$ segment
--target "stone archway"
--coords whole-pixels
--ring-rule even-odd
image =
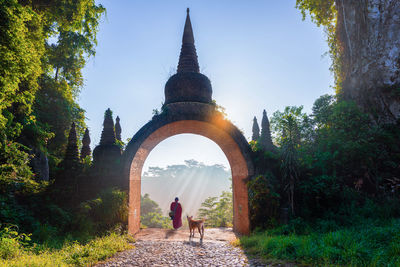
[[[167,138],[178,134],[189,133],[201,135],[213,141],[219,146],[226,156],[230,165],[232,173],[233,207],[233,217],[234,231],[241,234],[248,234],[250,231],[250,226],[248,202],[248,195],[246,183],[247,179],[253,175],[254,170],[250,153],[250,148],[246,140],[239,130],[230,122],[223,118],[222,114],[216,110],[215,106],[210,104],[190,102],[183,102],[169,104],[164,112],[155,117],[138,131],[127,146],[124,155],[124,180],[129,182],[129,209],[128,228],[130,233],[134,234],[140,230],[140,210],[141,178],[142,168],[145,161],[151,150],[161,142]]]
[[[134,234],[140,230],[140,204],[142,167],[148,155],[155,146],[165,139],[178,134],[189,133],[201,135],[212,140],[219,146],[226,156],[230,165],[232,173],[233,205],[233,223],[235,232],[243,234],[249,234],[250,228],[248,197],[246,182],[254,173],[254,169],[251,159],[251,150],[247,141],[239,130],[219,112],[212,99],[212,88],[210,80],[200,72],[188,8],[182,40],[182,45],[176,74],[172,75],[168,80],[165,86],[165,102],[162,113],[156,116],[138,131],[126,147],[123,156],[123,176],[125,182],[129,181],[129,209],[128,228],[130,233]]]

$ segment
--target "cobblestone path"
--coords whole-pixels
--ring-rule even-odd
[[[261,266],[281,266],[292,267],[296,265],[286,263],[280,264],[278,263],[267,265],[256,259],[251,259],[246,256],[241,248],[229,244],[237,238],[231,228],[205,228],[204,242],[200,242],[198,233],[195,233],[195,237],[191,239],[188,238],[189,234],[189,229],[172,230],[152,228],[148,228],[140,231],[135,237],[136,240],[134,249],[118,253],[115,257],[95,266],[98,267],[135,266],[145,267],[150,266],[182,266],[186,267],[199,266],[252,266],[256,267]]]
[[[140,240],[135,243],[134,249],[119,253],[115,258],[108,262],[103,263],[97,266],[107,267],[126,266],[199,266],[267,266],[259,263],[254,260],[249,260],[240,248],[231,246],[228,242],[216,241],[199,243],[198,241],[156,241]]]

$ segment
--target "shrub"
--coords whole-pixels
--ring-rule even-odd
[[[101,232],[115,228],[118,225],[126,225],[128,217],[128,201],[126,192],[121,191],[117,189],[111,188],[101,192],[98,197],[92,200],[88,201],[82,203],[80,209],[80,214],[78,214],[78,221],[75,223],[78,225],[82,225],[83,230],[88,230],[92,227],[92,232]]]

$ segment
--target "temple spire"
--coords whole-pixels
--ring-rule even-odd
[[[76,126],[74,122],[72,122],[68,138],[66,151],[65,154],[64,161],[65,167],[69,167],[75,164],[79,161],[79,153],[77,141]]]
[[[260,137],[260,130],[257,120],[256,116],[255,115],[253,121],[252,134],[253,132],[252,137],[252,141],[258,141],[258,140]]]
[[[86,128],[82,141],[81,155],[80,156],[81,160],[86,159],[84,158],[91,155],[90,141],[91,142],[88,128]]]
[[[121,132],[120,119],[118,115],[116,118],[115,131],[115,135],[117,140],[122,141],[121,138]]]
[[[263,115],[261,124],[261,128],[260,143],[262,148],[267,151],[274,151],[275,148],[272,142],[272,139],[270,129],[270,125],[268,117],[265,108],[263,111]]]
[[[108,108],[106,111],[104,116],[103,129],[101,136],[100,145],[111,145],[115,144],[116,137],[115,139],[115,137],[114,124],[112,116],[112,111]]]
[[[177,71],[178,72],[195,72],[199,73],[199,67],[196,50],[194,43],[194,37],[191,23],[189,13],[189,8],[187,8],[187,13],[185,25],[182,40],[182,44]]]

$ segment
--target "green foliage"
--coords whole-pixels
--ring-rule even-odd
[[[213,105],[214,106],[216,111],[220,113],[225,120],[227,117],[227,115],[225,107],[222,106],[217,104],[216,100],[213,99],[211,103],[211,105]]]
[[[41,80],[41,88],[36,94],[34,106],[34,113],[37,118],[38,122],[36,125],[36,129],[28,129],[25,133],[25,135],[29,134],[33,137],[37,137],[37,132],[41,127],[54,134],[53,137],[48,139],[46,146],[47,150],[54,156],[62,160],[66,147],[68,133],[72,122],[76,123],[78,137],[82,136],[85,127],[84,118],[84,110],[80,108],[69,86],[66,81],[56,81],[50,77],[44,76]],[[40,138],[36,143],[40,142]]]
[[[279,183],[273,173],[267,171],[266,175],[260,175],[250,180],[247,185],[248,189],[249,200],[250,214],[250,218],[252,225],[258,227],[267,228],[276,226],[277,220],[279,216],[280,199],[279,188],[278,189]]]
[[[12,141],[9,141],[4,143],[0,143],[0,156],[3,160],[0,161],[0,193],[3,194],[19,192],[20,193],[25,193],[32,192],[38,189],[39,184],[33,180],[33,174],[30,169],[28,165],[30,158],[29,154],[26,152],[27,148],[20,144]]]
[[[43,247],[61,248],[66,240],[87,240],[95,234],[114,228],[119,224],[125,224],[127,220],[127,193],[111,189],[103,192],[94,200],[79,204],[83,196],[76,196],[76,190],[69,191],[69,187],[76,187],[76,183],[66,184],[65,192],[70,193],[69,198],[77,205],[61,207],[54,203],[62,197],[51,190],[53,186],[43,182],[39,183],[29,165],[34,152],[40,151],[49,158],[51,177],[58,171],[56,166],[64,155],[69,128],[73,120],[77,125],[78,136],[84,132],[84,112],[77,103],[77,97],[83,84],[82,70],[88,57],[95,55],[96,36],[100,19],[105,10],[101,5],[96,5],[94,0],[65,1],[57,0],[45,4],[35,1],[0,0],[0,201],[0,221],[5,224],[15,224],[23,232],[31,232],[33,241],[28,241],[28,236],[7,228],[0,231],[0,265],[29,266],[84,265],[94,262],[90,258],[103,259],[102,254],[110,255],[112,249],[102,248],[93,243],[87,248],[77,244],[67,244],[60,253]],[[78,181],[89,169],[91,160],[85,160],[84,168],[78,168],[72,177],[66,177],[71,181]],[[64,258],[71,251],[70,259]]]
[[[240,243],[249,253],[268,258],[280,259],[294,261],[301,263],[322,266],[330,265],[367,266],[398,266],[400,263],[400,249],[399,245],[400,237],[400,220],[396,219],[390,221],[362,222],[357,226],[330,231],[321,233],[317,231],[312,230],[306,235],[274,233],[270,231],[255,234],[248,237],[241,237]],[[302,224],[301,228],[316,229],[309,226]]]
[[[326,35],[327,41],[329,48],[329,54],[331,58],[332,62],[330,69],[333,73],[335,78],[335,86],[336,92],[339,96],[341,92],[341,85],[343,78],[346,75],[342,73],[343,57],[341,51],[342,49],[338,41],[337,34],[338,30],[337,25],[337,15],[338,13],[336,1],[332,0],[296,0],[296,8],[298,8],[302,14],[304,20],[309,13],[312,22],[316,23],[317,26],[323,26]],[[341,2],[343,5],[343,0]]]
[[[368,115],[360,111],[355,103],[336,100],[334,96],[324,95],[315,101],[312,114],[308,115],[302,112],[302,107],[288,107],[282,112],[275,112],[271,121],[275,141],[279,146],[277,150],[279,157],[277,172],[273,162],[268,161],[256,142],[250,143],[254,153],[257,174],[263,176],[256,177],[261,185],[257,187],[249,181],[249,197],[252,222],[253,227],[268,227],[267,219],[254,219],[261,215],[259,211],[264,205],[268,206],[266,197],[257,201],[253,201],[253,197],[273,192],[281,196],[285,193],[288,197],[275,198],[279,203],[271,205],[277,209],[289,206],[297,213],[293,220],[302,219],[308,222],[323,219],[332,221],[341,226],[351,226],[354,222],[353,218],[364,204],[371,202],[380,207],[388,217],[398,216],[398,211],[390,208],[391,203],[399,203],[400,184],[398,162],[400,162],[400,131],[398,125],[372,125]],[[278,219],[280,214],[272,213],[262,215],[273,221]],[[268,177],[266,173],[271,173],[275,176]],[[362,217],[366,215],[356,215]]]
[[[311,15],[311,20],[319,26],[321,25],[325,26],[333,23],[335,19],[336,15],[335,2],[334,0],[296,0],[296,6],[301,12],[304,20],[308,12]]]
[[[199,210],[199,217],[206,219],[205,224],[208,227],[232,227],[233,223],[233,209],[232,194],[231,192],[223,191],[219,197],[209,197],[201,204],[201,208]]]
[[[6,127],[17,128],[24,124],[24,119],[29,117],[35,93],[38,88],[37,80],[42,72],[41,59],[44,53],[44,33],[41,25],[43,18],[29,7],[20,5],[17,0],[0,0],[0,89],[0,137],[6,134]]]
[[[294,146],[298,146],[304,137],[307,137],[310,130],[310,119],[307,114],[303,112],[303,106],[298,107],[294,106],[287,106],[283,112],[278,111],[274,112],[271,121],[271,128],[273,132],[273,136],[275,137],[275,143],[282,145],[289,142]]]
[[[101,192],[97,198],[83,202],[80,206],[80,210],[78,214],[78,219],[76,223],[79,226],[87,227],[87,229],[82,230],[89,230],[89,233],[101,233],[107,230],[110,230],[119,225],[123,226],[126,225],[128,217],[128,200],[126,192],[111,188]]]
[[[169,217],[167,217],[163,216],[161,209],[157,203],[151,199],[150,200],[149,194],[145,194],[144,196],[141,196],[141,223],[142,227],[161,228],[165,228],[169,229],[172,228],[172,225]]]
[[[5,227],[0,233],[0,265],[4,266],[87,266],[92,265],[99,261],[102,261],[120,251],[132,248],[132,245],[128,243],[132,239],[126,235],[118,235],[114,233],[109,234],[103,237],[99,237],[92,240],[86,244],[82,244],[77,242],[67,242],[60,245],[60,249],[52,249],[46,246],[41,246],[31,245],[26,241],[30,238],[23,234],[20,234]]]
[[[73,219],[77,215],[71,210],[65,210],[54,204],[54,200],[49,200],[48,183],[38,182],[29,165],[34,152],[39,150],[49,158],[51,176],[57,171],[56,166],[64,154],[67,134],[72,121],[77,123],[79,133],[84,125],[84,112],[79,106],[76,101],[83,79],[81,71],[88,56],[94,55],[94,47],[96,43],[96,34],[100,17],[105,11],[101,5],[96,5],[94,0],[62,1],[52,1],[46,4],[33,1],[0,0],[0,174],[0,222],[18,225],[21,231],[32,232],[35,239],[41,241],[60,235],[64,231],[70,231]]]
[[[153,228],[158,228],[171,229],[172,227],[171,221],[168,217],[164,216],[160,213],[156,212],[151,212],[141,215],[141,227],[148,228],[146,227]]]
[[[0,259],[9,259],[15,257],[19,254],[20,249],[24,246],[27,246],[29,241],[31,241],[29,235],[17,233],[17,227],[13,226],[15,227],[4,227],[0,232]]]
[[[96,34],[100,18],[106,10],[100,5],[96,5],[94,0],[79,0],[72,3],[58,0],[44,5],[34,1],[22,2],[15,0],[0,0],[0,7],[0,141],[1,145],[17,142],[32,148],[36,148],[48,155],[52,164],[52,171],[59,161],[65,148],[67,132],[72,121],[76,122],[80,131],[84,126],[84,116],[83,111],[76,102],[76,98],[83,83],[82,70],[88,56],[95,55],[94,47],[96,43]],[[8,161],[7,157],[14,157],[2,148],[0,162]]]

